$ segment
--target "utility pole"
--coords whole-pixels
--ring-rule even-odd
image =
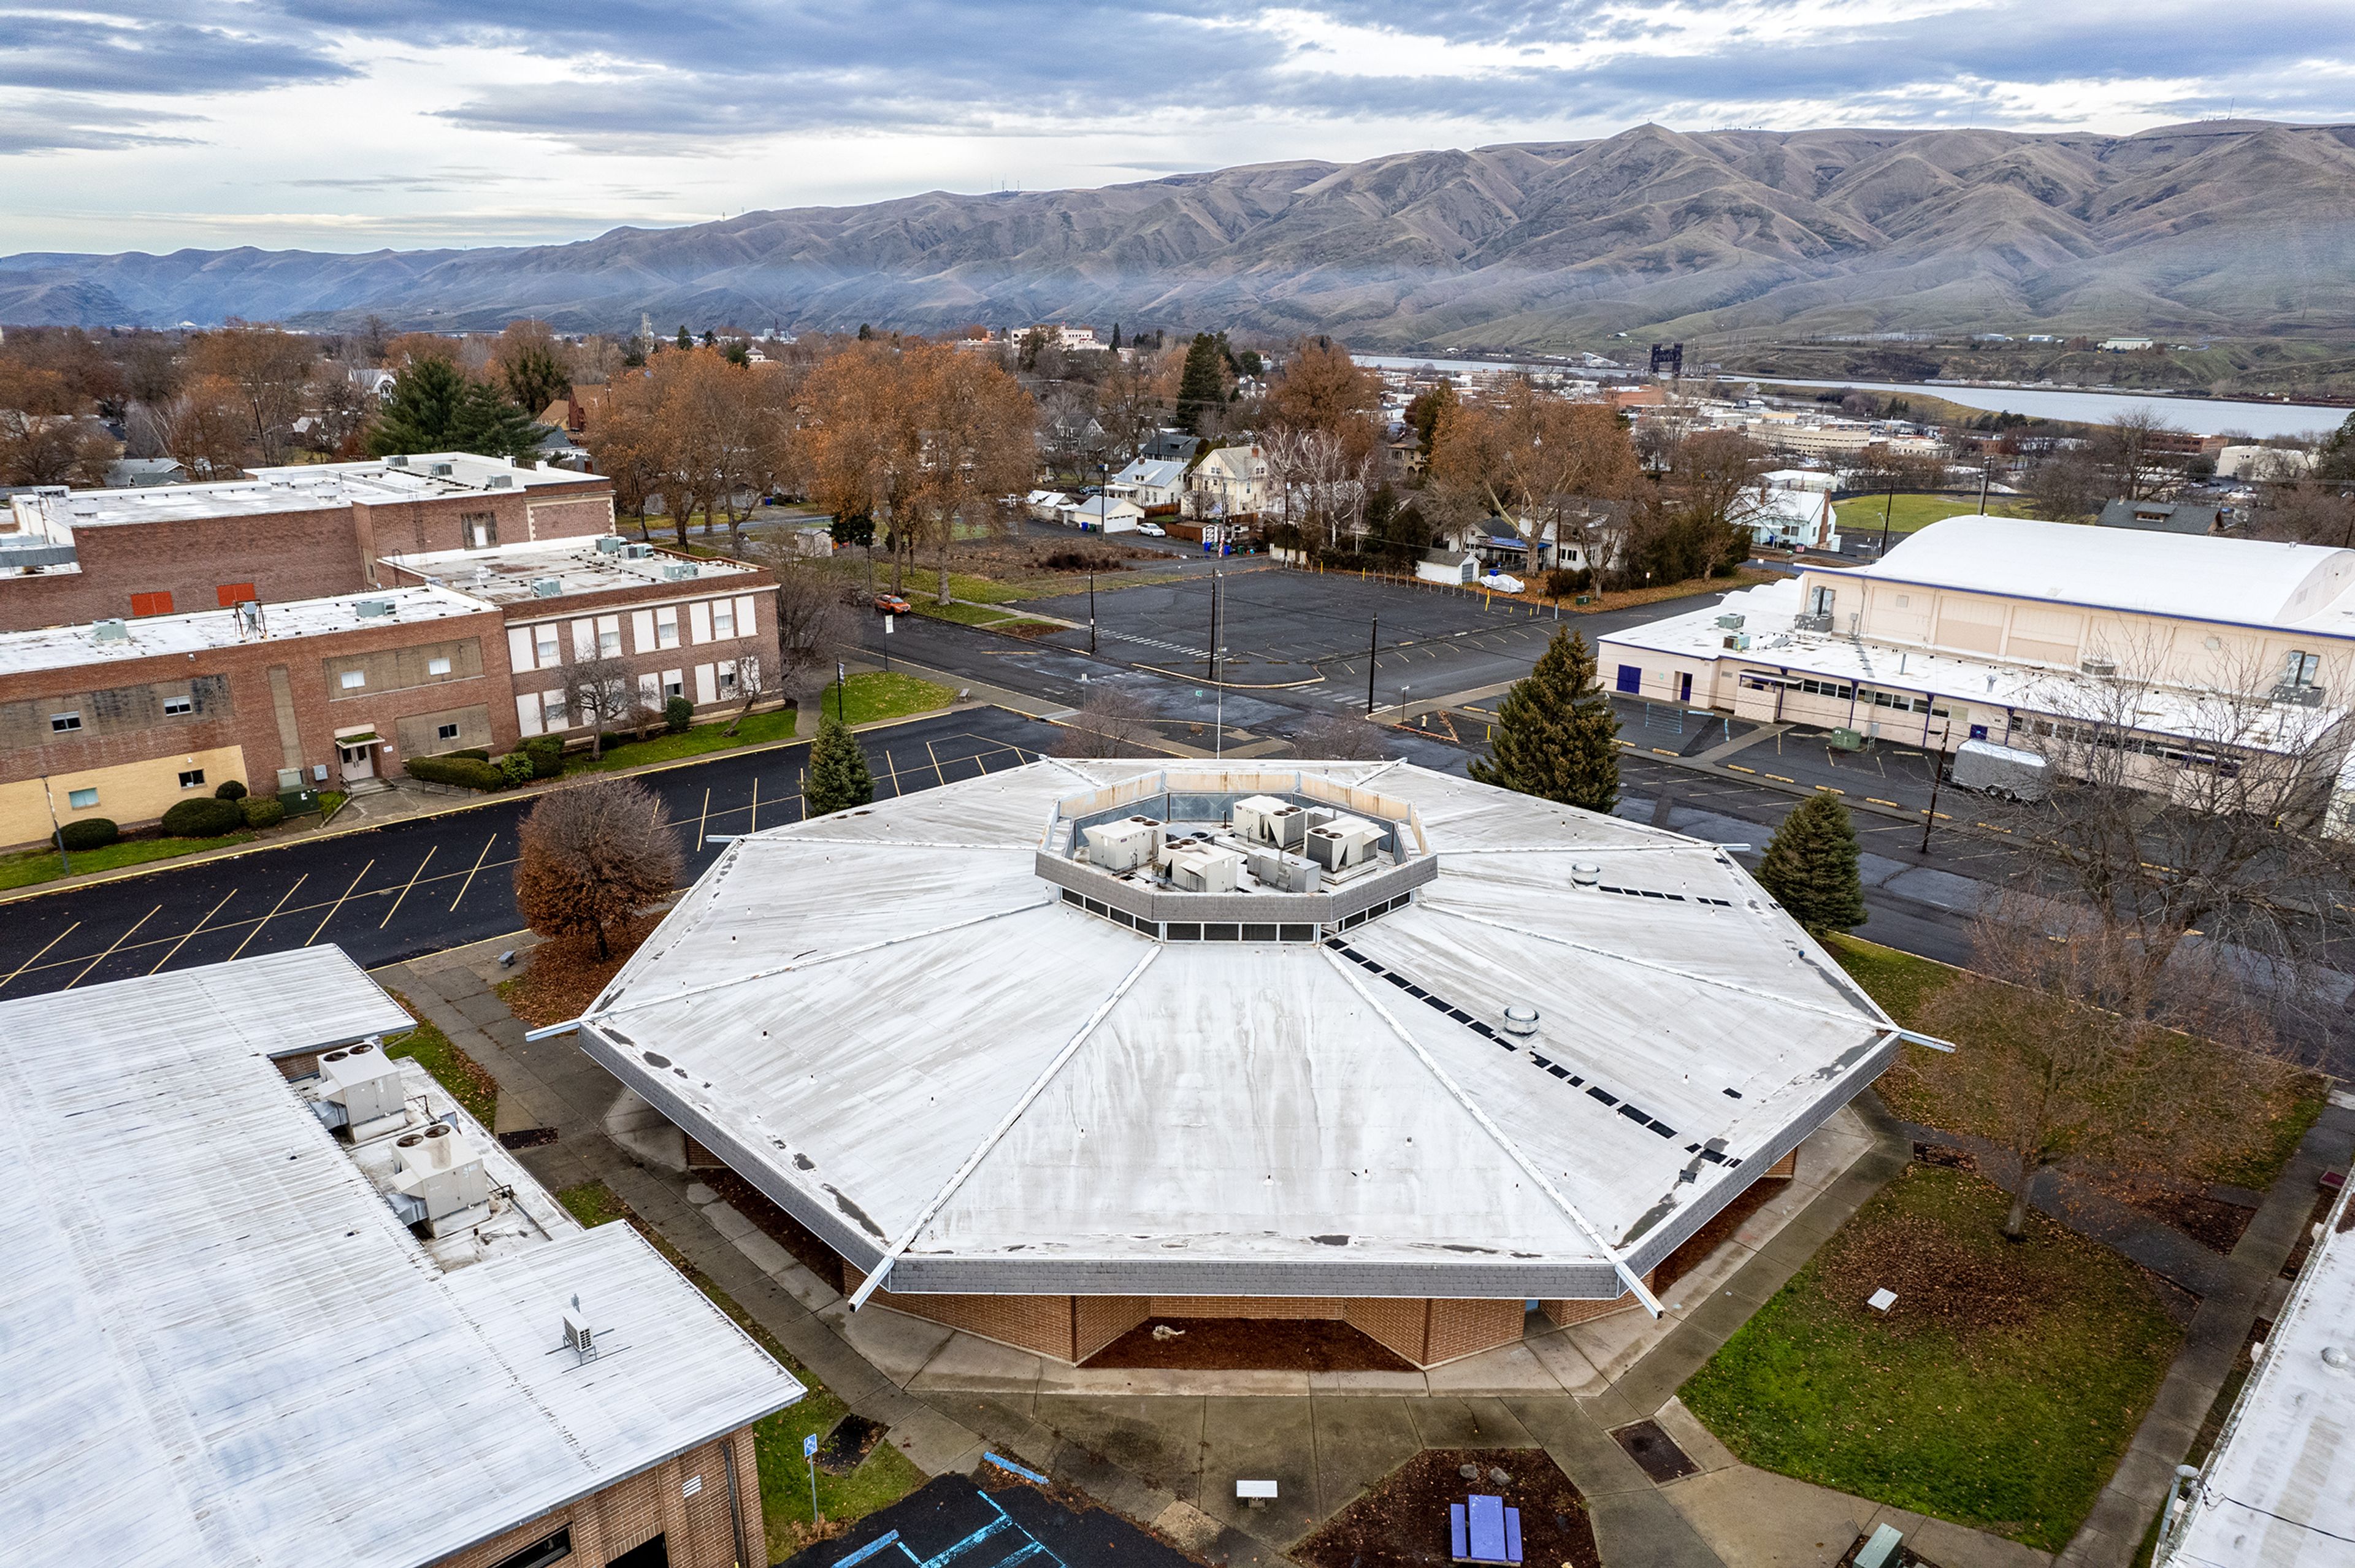
[[[1215,684],[1218,678],[1218,662],[1217,657],[1220,632],[1220,592],[1219,571],[1214,561],[1212,575],[1213,585],[1210,599],[1209,638],[1206,648],[1206,667],[1209,679]]]
[[[1924,817],[1924,827],[1920,849],[1924,855],[1929,852],[1932,828],[1935,821],[1940,785],[1943,778],[1945,744],[1952,726],[1950,722],[1940,729],[1940,748],[1932,755],[1933,768],[1933,791],[1929,805]]]
[[[1891,475],[1887,503],[1885,507],[1883,536],[1881,544],[1881,554],[1885,557],[1888,549],[1891,528],[1893,518],[1893,500],[1897,484],[1896,473],[1892,470]]]
[[[1978,511],[1979,515],[1983,516],[1987,515],[1991,467],[1991,454],[1983,452],[1982,482]]]
[[[1368,676],[1367,716],[1371,720],[1376,710],[1375,673],[1379,645],[1378,636],[1379,620],[1377,615],[1369,624],[1369,671]]]
[[[71,875],[69,851],[64,843],[61,826],[58,823],[48,776],[44,774],[41,780],[44,791],[45,801],[52,825],[52,836],[59,850],[61,861],[61,876]]]
[[[1089,596],[1090,614],[1089,621],[1090,641],[1090,651],[1092,656],[1098,652],[1095,600],[1095,571],[1092,566],[1089,574]]]
[[[1222,573],[1214,569],[1213,584],[1214,623],[1217,628],[1212,643],[1214,682],[1218,677],[1223,647],[1223,580]],[[1214,688],[1214,760],[1223,761],[1223,684],[1215,684]]]

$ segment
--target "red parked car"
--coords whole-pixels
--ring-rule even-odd
[[[874,598],[874,607],[878,612],[889,614],[904,614],[911,613],[911,608],[908,601],[895,594],[880,593]]]

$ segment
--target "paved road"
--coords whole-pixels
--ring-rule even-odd
[[[495,798],[466,809],[55,892],[0,906],[0,996],[37,993],[327,942],[371,967],[518,930],[511,882],[517,827],[530,800]],[[805,743],[681,766],[641,776],[666,802],[680,835],[687,878],[699,874],[719,852],[708,838],[800,819]],[[1002,709],[980,709],[870,731],[861,736],[881,799],[996,771],[1034,759],[1057,732],[1050,727]]]

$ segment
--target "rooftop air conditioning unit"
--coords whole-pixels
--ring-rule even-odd
[[[2272,700],[2285,704],[2309,707],[2318,707],[2324,699],[2323,688],[2309,684],[2284,684],[2275,688],[2272,693]]]
[[[119,618],[98,620],[92,624],[91,635],[94,641],[101,643],[117,643],[129,641],[128,623]]]
[[[1316,863],[1272,848],[1255,848],[1249,854],[1248,862],[1252,876],[1264,888],[1292,893],[1312,893],[1317,891],[1320,873]]]
[[[451,476],[453,472],[453,464],[446,462],[440,462],[430,464],[429,473],[435,476]]]
[[[406,1134],[396,1140],[393,1151],[395,1169],[389,1196],[407,1223],[424,1222],[434,1234],[471,1222],[472,1211],[488,1205],[490,1190],[483,1158],[462,1134],[447,1124],[437,1122],[420,1132]]]
[[[386,468],[405,469],[410,466],[410,458],[404,454],[389,454],[384,460]]]
[[[326,1053],[319,1061],[321,1086],[313,1110],[328,1127],[349,1127],[356,1140],[366,1138],[389,1120],[402,1116],[405,1102],[399,1064],[375,1043],[365,1042],[348,1049]]]
[[[626,542],[615,535],[600,536],[595,542],[595,548],[598,552],[603,554],[620,554],[624,548]]]
[[[560,577],[539,577],[532,580],[531,590],[536,598],[553,598],[562,595],[563,588]]]
[[[666,581],[687,581],[695,579],[698,574],[698,568],[691,561],[670,560],[665,562],[662,569],[662,576]]]
[[[1795,631],[1828,633],[1831,630],[1831,614],[1825,614],[1795,616],[1792,625]]]
[[[2081,672],[2090,676],[2102,677],[2115,677],[2118,671],[2115,660],[2089,657],[2081,661],[2080,667]]]
[[[625,559],[637,560],[651,559],[655,553],[654,548],[649,544],[642,542],[625,542],[623,552]]]
[[[393,616],[396,611],[395,602],[388,598],[368,598],[356,601],[353,606],[357,616],[362,619],[375,619]]]
[[[1736,651],[1747,651],[1751,645],[1751,639],[1747,633],[1728,633],[1722,640],[1722,645],[1725,649]]]
[[[512,475],[502,474],[491,476],[486,483],[488,488],[501,488],[511,487],[513,481]]]
[[[1361,818],[1344,815],[1311,829],[1305,835],[1304,848],[1308,857],[1328,872],[1337,872],[1369,860],[1383,834],[1377,826]]]
[[[1273,845],[1280,848],[1297,848],[1307,826],[1307,813],[1301,806],[1268,795],[1253,795],[1236,802],[1231,813],[1236,832],[1249,843]]]
[[[1161,823],[1139,816],[1092,826],[1084,830],[1091,866],[1114,875],[1123,875],[1153,863],[1159,852],[1163,831]]]
[[[1170,873],[1173,883],[1183,892],[1231,893],[1237,891],[1237,871],[1244,858],[1227,849],[1213,847],[1188,850],[1172,857]]]
[[[1740,631],[1745,624],[1745,616],[1740,613],[1728,613],[1718,616],[1715,621],[1715,625],[1721,630],[1732,631]]]

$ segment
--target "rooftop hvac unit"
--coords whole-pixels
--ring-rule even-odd
[[[1751,646],[1751,638],[1747,633],[1729,633],[1722,640],[1722,645],[1725,649],[1736,651],[1748,651]]]
[[[100,643],[120,643],[129,641],[128,623],[119,618],[98,620],[92,624],[91,635],[93,640]]]
[[[321,1087],[314,1103],[314,1112],[328,1127],[352,1127],[355,1138],[363,1137],[373,1125],[403,1114],[404,1097],[398,1062],[374,1043],[364,1042],[357,1046],[324,1054],[319,1062]]]
[[[2090,676],[2102,677],[2115,677],[2118,666],[2112,659],[2089,657],[2081,661],[2080,667],[2081,672]]]
[[[395,602],[388,598],[368,598],[356,601],[353,606],[357,616],[362,619],[372,619],[390,617],[396,613]]]
[[[695,579],[698,574],[698,568],[691,561],[670,560],[665,562],[662,569],[662,575],[665,581],[687,581]]]
[[[2323,690],[2320,687],[2309,684],[2286,684],[2274,688],[2271,700],[2285,704],[2310,707],[2319,707],[2323,699]]]
[[[1088,827],[1084,831],[1091,866],[1118,876],[1153,863],[1160,849],[1163,825],[1147,818],[1135,817]]]
[[[624,548],[626,542],[615,535],[600,536],[595,542],[595,548],[601,554],[620,554]]]
[[[511,487],[513,481],[512,475],[502,474],[491,476],[486,483],[488,488],[503,488]]]
[[[623,553],[625,559],[635,560],[651,559],[655,553],[654,547],[647,543],[640,542],[624,542]]]
[[[1313,893],[1318,890],[1319,868],[1313,862],[1272,848],[1255,848],[1249,853],[1248,863],[1252,877],[1264,888],[1293,893]]]
[[[1306,812],[1300,806],[1268,795],[1253,795],[1236,802],[1231,809],[1235,831],[1250,843],[1273,845],[1280,848],[1298,848],[1308,823]]]
[[[1825,613],[1795,617],[1792,624],[1794,630],[1807,632],[1827,633],[1831,630],[1831,614]]]
[[[393,469],[407,469],[410,464],[410,458],[404,454],[390,454],[384,459],[385,466]]]
[[[1369,860],[1382,836],[1381,829],[1363,819],[1344,815],[1307,831],[1303,848],[1309,858],[1328,872],[1337,872]]]
[[[552,598],[560,596],[563,591],[561,580],[556,577],[542,577],[532,580],[531,590],[536,598]]]
[[[403,1135],[395,1143],[391,1199],[408,1223],[424,1222],[437,1232],[447,1222],[487,1204],[491,1191],[481,1154],[473,1148],[464,1136],[448,1125],[437,1122],[419,1132]]]
[[[434,476],[451,476],[453,472],[453,464],[448,462],[438,462],[430,464],[429,473]]]
[[[1745,615],[1739,613],[1728,613],[1718,616],[1715,621],[1715,625],[1721,630],[1732,631],[1740,631],[1745,625]]]
[[[1191,892],[1232,893],[1238,889],[1237,872],[1244,859],[1231,850],[1213,847],[1188,850],[1171,858],[1171,880],[1180,891]]]
[[[564,1348],[572,1350],[581,1362],[594,1360],[598,1354],[591,1328],[578,1294],[571,1296],[569,1307],[562,1315],[564,1340]]]

